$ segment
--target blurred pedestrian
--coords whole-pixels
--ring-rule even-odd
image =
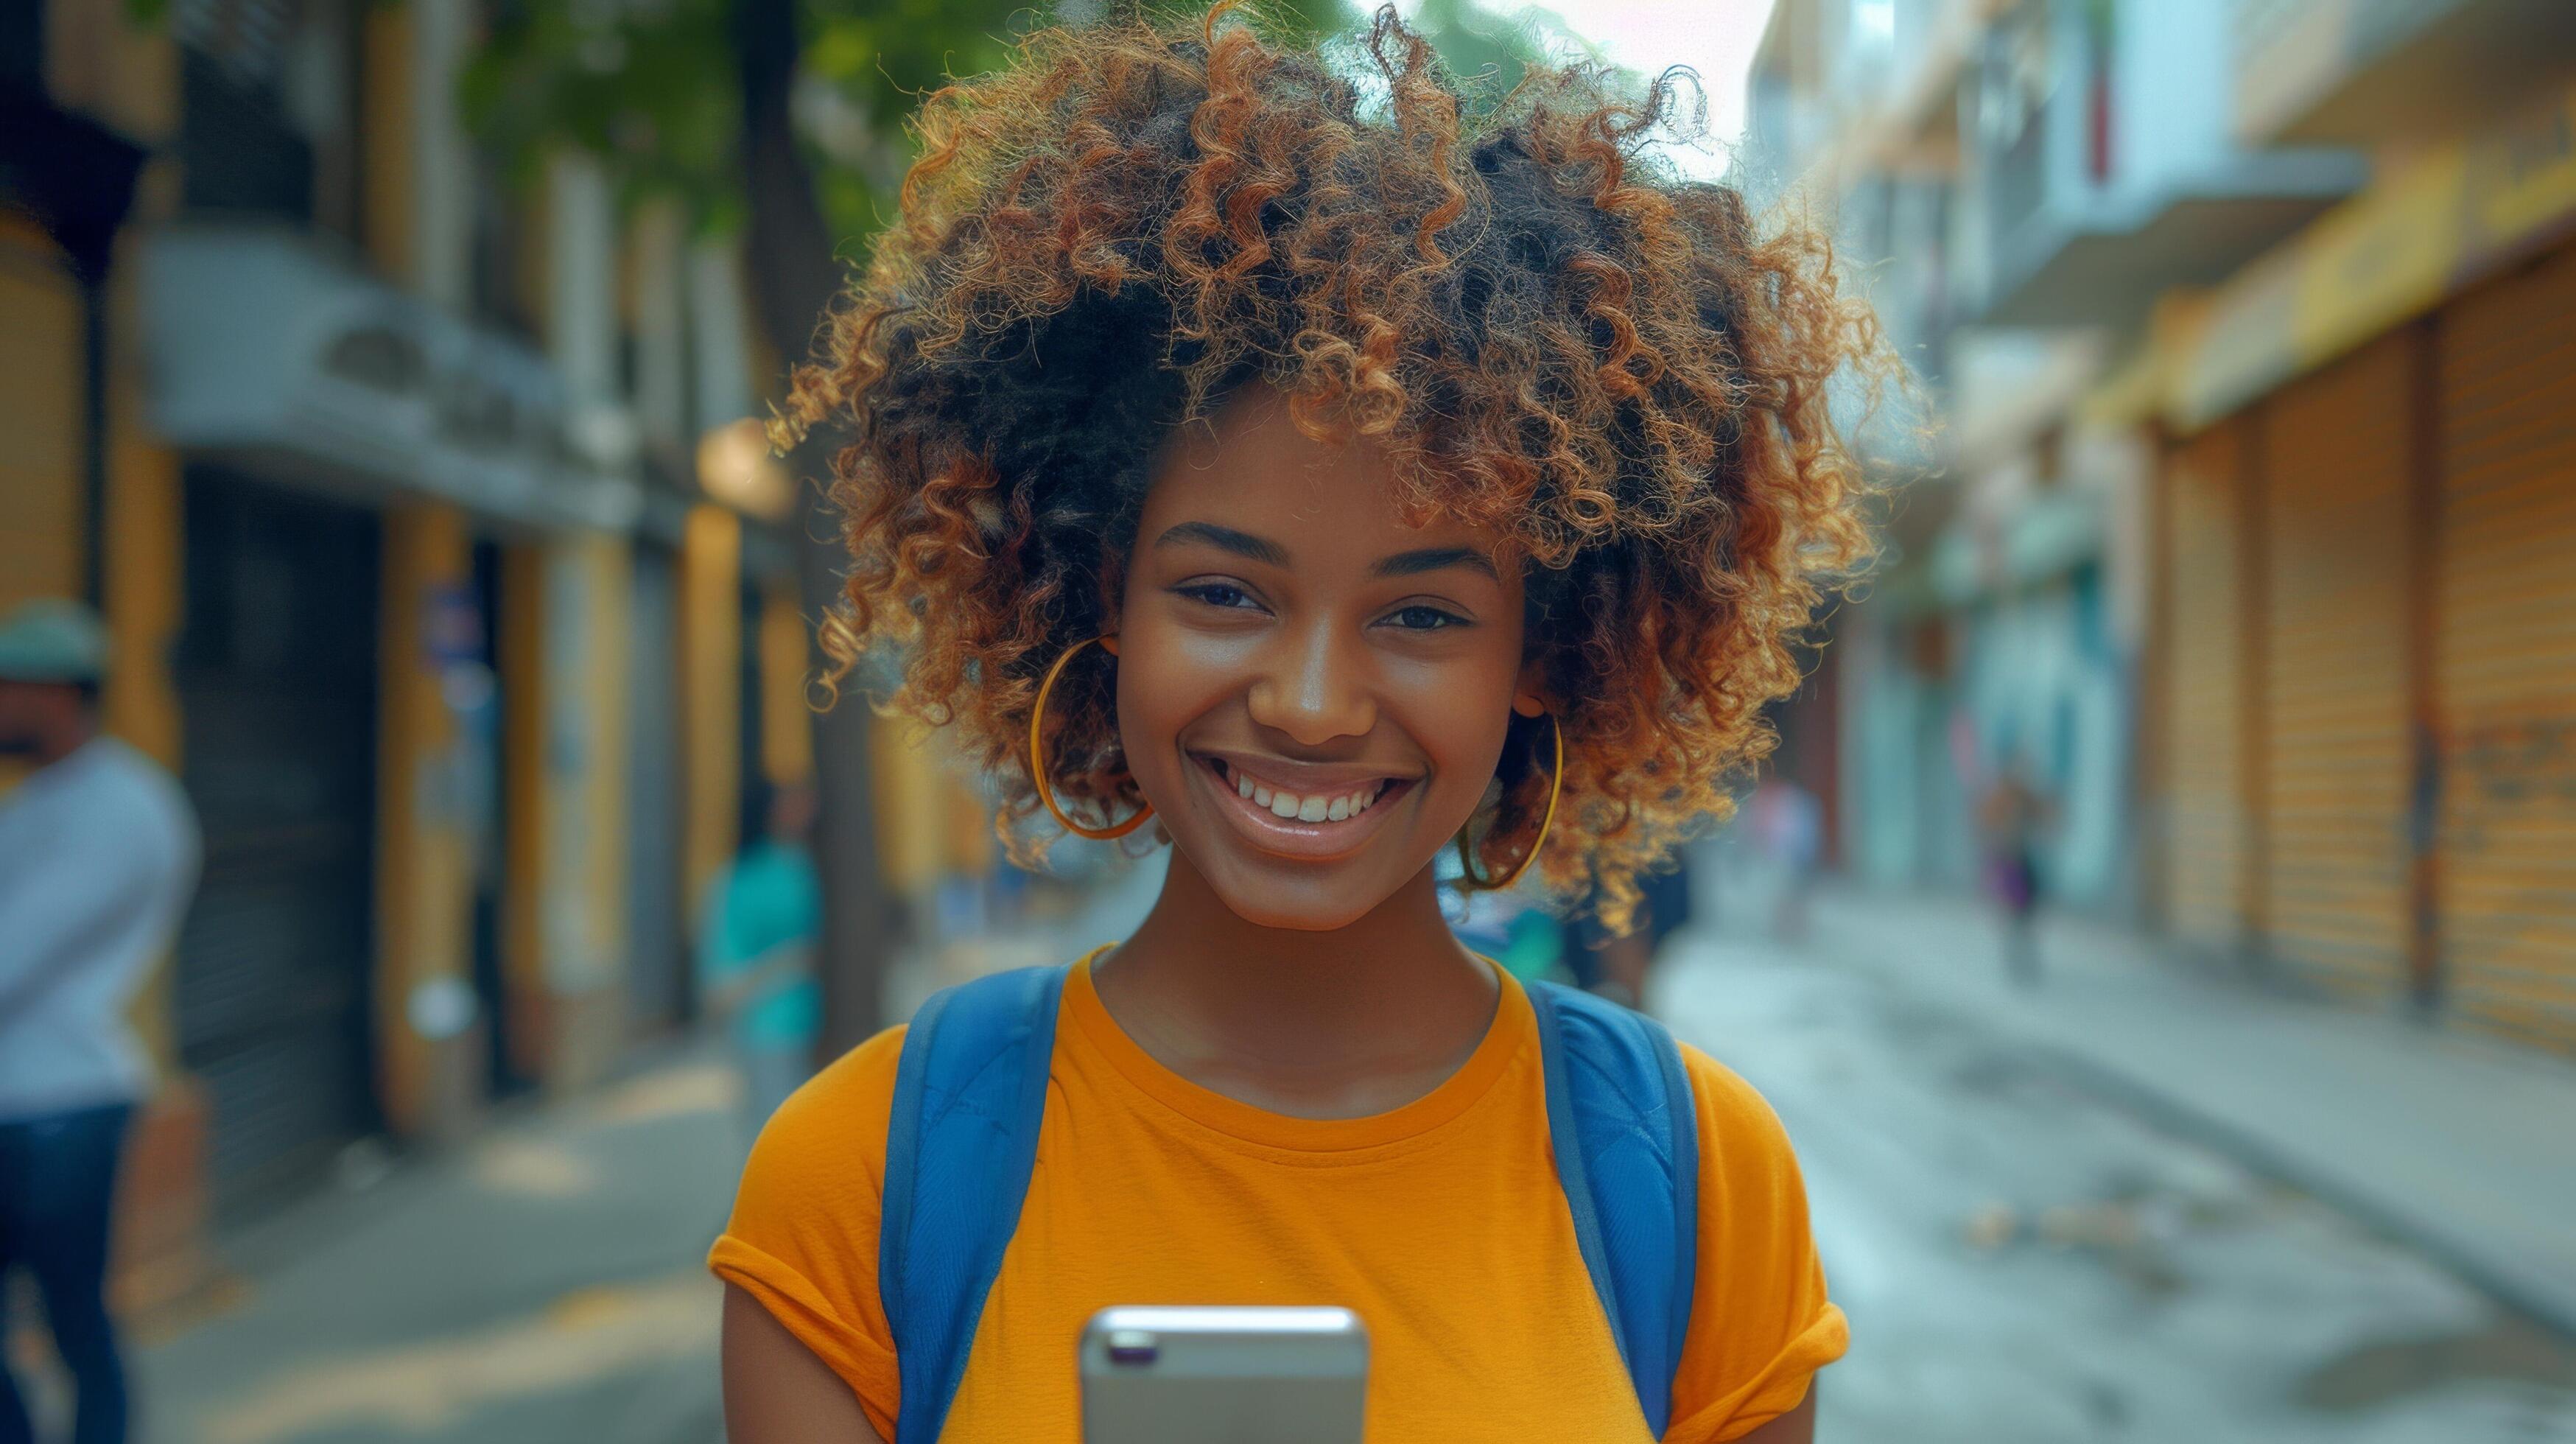
[[[6,1339],[7,1283],[22,1268],[36,1283],[58,1354],[75,1382],[74,1444],[118,1444],[127,1437],[127,1388],[105,1287],[117,1171],[130,1116],[153,1085],[151,1065],[126,1024],[127,1006],[176,930],[194,886],[201,849],[196,821],[182,790],[166,771],[124,743],[100,735],[98,706],[107,653],[104,628],[92,609],[67,601],[35,601],[0,618],[0,752],[35,769],[0,801],[0,1339]],[[34,1435],[24,1400],[0,1357],[0,1444],[26,1444]]]
[[[701,994],[710,1011],[727,1020],[743,1082],[746,1119],[753,1133],[810,1076],[822,1022],[822,997],[813,962],[821,924],[820,888],[809,844],[816,811],[815,794],[805,783],[777,786],[757,780],[744,789],[742,849],[717,880],[705,910],[698,959]]]
[[[2042,878],[2037,861],[2039,836],[2053,814],[2050,802],[2029,779],[2024,769],[2018,764],[2006,767],[1989,787],[1980,803],[1980,823],[1986,839],[1989,888],[2003,909],[2005,924],[2005,961],[2009,977],[2021,988],[2036,988],[2042,976],[2035,918],[2042,900]]]

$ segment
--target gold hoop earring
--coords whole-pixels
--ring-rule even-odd
[[[1030,776],[1042,803],[1057,823],[1072,835],[1095,840],[1111,840],[1130,834],[1154,814],[1150,803],[1126,820],[1105,828],[1090,828],[1075,821],[1058,804],[1048,780],[1042,749],[1042,723],[1048,697],[1069,662],[1085,647],[1105,639],[1097,636],[1075,644],[1059,656],[1045,675],[1032,710],[1029,734]]]
[[[1509,889],[1517,883],[1535,861],[1550,831],[1561,791],[1563,771],[1563,749],[1562,726],[1555,713],[1547,714],[1551,724],[1553,755],[1550,791],[1539,832],[1520,861],[1507,876],[1498,882],[1480,884],[1474,877],[1473,861],[1466,834],[1463,829],[1456,840],[1463,873],[1470,886],[1478,890],[1499,891]]]

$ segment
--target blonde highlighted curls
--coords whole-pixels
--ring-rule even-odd
[[[1140,20],[1029,35],[1012,65],[928,96],[899,212],[796,383],[778,429],[786,440],[827,421],[850,428],[831,487],[854,564],[826,642],[843,662],[882,639],[906,657],[895,706],[961,729],[971,754],[1008,783],[1004,826],[1036,809],[1022,753],[1038,678],[1059,653],[1107,627],[1158,447],[1248,381],[1277,388],[1310,435],[1369,434],[1394,457],[1408,508],[1440,508],[1513,538],[1528,559],[1529,642],[1565,731],[1564,797],[1538,872],[1560,893],[1596,886],[1604,919],[1623,926],[1637,895],[1633,880],[1698,820],[1726,813],[1725,782],[1772,747],[1761,712],[1800,681],[1791,651],[1827,590],[1866,559],[1865,490],[1828,414],[1828,382],[1847,367],[1878,375],[1883,351],[1866,308],[1838,294],[1826,242],[1801,226],[1760,235],[1736,189],[1675,177],[1645,143],[1698,123],[1686,75],[1628,99],[1596,68],[1539,71],[1473,124],[1426,43],[1383,10],[1349,66],[1267,41],[1258,22],[1222,5],[1192,24]],[[1050,698],[1047,750],[1058,795],[1120,815],[1142,802],[1120,761],[1108,667],[1086,658]],[[1533,838],[1547,793],[1545,724],[1516,723],[1471,846],[1483,875],[1505,875]]]

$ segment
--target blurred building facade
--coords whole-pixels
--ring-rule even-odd
[[[698,902],[736,845],[743,782],[810,777],[807,640],[796,580],[795,488],[759,439],[755,379],[776,373],[747,324],[735,245],[691,234],[672,211],[622,201],[595,162],[567,153],[536,177],[504,174],[465,134],[455,82],[478,33],[473,0],[179,0],[154,16],[121,0],[12,4],[0,43],[0,484],[0,606],[34,595],[86,596],[104,609],[118,644],[106,722],[181,775],[206,827],[206,875],[172,962],[137,1013],[170,1082],[140,1130],[125,1238],[129,1290],[147,1296],[186,1288],[206,1219],[307,1188],[356,1139],[454,1137],[499,1097],[594,1079],[631,1045],[693,1017],[687,942]],[[984,864],[987,829],[949,786],[895,786],[885,827],[899,877]]]
[[[1780,0],[1754,69],[1750,171],[1826,219],[1918,382],[1863,431],[1876,471],[1898,485],[1887,565],[1865,600],[1835,616],[1824,691],[1795,706],[1832,712],[1842,865],[1878,885],[1977,887],[1980,796],[2017,774],[2054,803],[2037,862],[2061,903],[2163,931],[2190,949],[2369,1005],[2411,1006],[2556,1049],[2576,1044],[2576,7],[2477,0]]]

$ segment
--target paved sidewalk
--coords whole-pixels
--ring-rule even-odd
[[[720,1291],[701,1261],[720,1225],[747,1140],[734,1075],[721,1050],[703,1041],[651,1059],[630,1076],[574,1097],[513,1108],[470,1143],[398,1163],[382,1179],[307,1199],[223,1243],[226,1262],[240,1281],[212,1316],[160,1321],[134,1352],[140,1403],[137,1438],[147,1444],[461,1444],[701,1444],[721,1436],[715,1353]]]
[[[378,1164],[353,1154],[352,1186],[322,1191],[223,1241],[231,1280],[207,1309],[159,1320],[134,1341],[140,1440],[148,1444],[700,1444],[722,1436],[716,1362],[719,1290],[702,1261],[724,1217],[750,1136],[738,1109],[739,1085],[719,1039],[706,1036],[637,1062],[631,1075],[575,1096],[510,1106],[488,1130],[456,1148]],[[1065,960],[1129,932],[1159,891],[1160,863],[1115,870],[1068,912],[913,953],[897,962],[886,986],[890,1017],[907,1017],[934,988],[999,968]]]
[[[2576,1061],[2400,1018],[2274,994],[2219,978],[2165,954],[2152,941],[2077,919],[2052,918],[2043,926],[2044,985],[2026,993],[2007,984],[1995,916],[1970,899],[1825,887],[1815,896],[1807,947],[1938,1005],[1973,1014],[2144,1108],[2420,1246],[2486,1289],[2561,1329],[2576,1332]]]

